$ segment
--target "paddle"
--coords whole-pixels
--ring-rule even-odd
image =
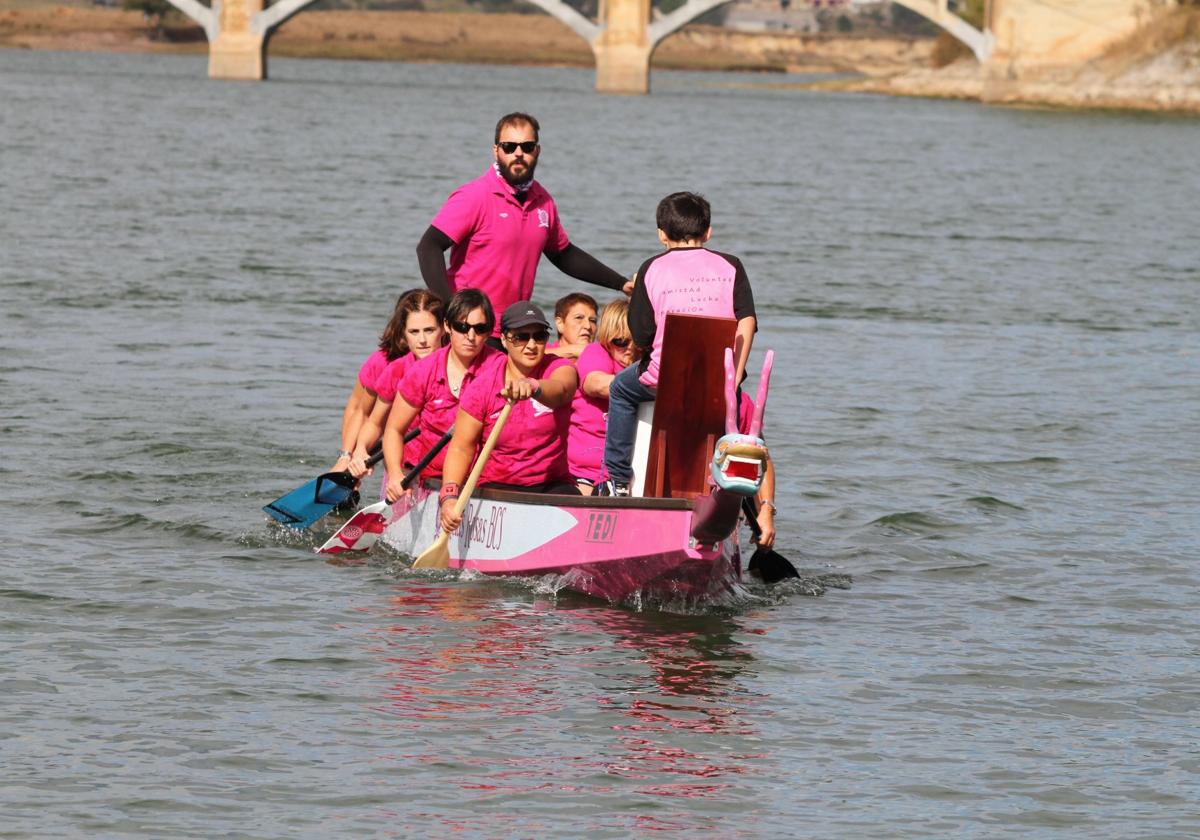
[[[790,577],[801,577],[794,565],[787,559],[773,550],[757,546],[747,566],[747,571],[756,571],[765,583],[771,584]],[[757,511],[753,498],[748,496],[743,498],[743,508],[755,539],[760,539],[762,534],[761,529],[757,522]]]
[[[262,508],[268,516],[285,525],[299,530],[306,529],[335,508],[351,499],[359,480],[353,477],[348,471],[325,473],[284,495]],[[380,448],[365,462],[369,468],[382,459],[383,455]],[[406,442],[415,439],[420,430],[412,429],[405,437]]]
[[[460,516],[465,510],[485,465],[515,404],[509,400],[502,410],[482,449],[454,507],[455,513]],[[447,568],[449,563],[448,543],[451,533],[443,530],[434,542],[413,563],[413,568]]]
[[[394,501],[385,498],[358,511],[330,538],[318,549],[316,553],[331,554],[367,551],[375,544],[385,528],[391,523],[390,511]],[[452,426],[402,479],[402,487],[407,488],[449,442],[453,434]]]

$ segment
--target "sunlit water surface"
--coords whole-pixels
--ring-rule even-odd
[[[805,93],[750,77],[656,73],[651,98],[597,97],[584,70],[273,61],[269,84],[210,83],[199,58],[0,52],[0,387],[3,397],[0,713],[0,836],[666,836],[710,830],[723,837],[1180,837],[1200,833],[1196,614],[1200,465],[1200,122],[1178,119],[991,109],[971,104]],[[750,584],[719,605],[608,604],[557,591],[553,580],[496,581],[414,573],[383,551],[363,567],[332,568],[311,553],[328,531],[289,540],[265,524],[259,507],[333,461],[341,404],[398,291],[416,284],[415,242],[448,192],[486,167],[493,120],[516,108],[543,119],[542,180],[558,199],[572,239],[625,273],[655,252],[654,203],[674,189],[700,189],[715,205],[713,246],[744,258],[762,317],[757,346],[779,353],[767,424],[780,474],[780,547],[806,578],[772,590]],[[536,296],[546,305],[575,285],[545,265]]]

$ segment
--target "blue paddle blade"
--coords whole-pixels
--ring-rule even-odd
[[[306,529],[337,507],[352,500],[356,496],[354,481],[347,473],[327,473],[286,494],[262,508],[267,515],[287,526],[298,529]]]

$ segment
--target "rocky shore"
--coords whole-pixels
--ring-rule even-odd
[[[1152,21],[1134,35],[1111,46],[1102,56],[1079,66],[1025,68],[1020,71],[986,70],[968,57],[941,68],[913,68],[884,76],[820,83],[824,87],[896,95],[968,99],[1000,104],[1017,104],[1064,108],[1095,108],[1200,114],[1200,9],[1179,9]]]
[[[987,72],[971,57],[934,69],[934,40],[745,32],[692,24],[662,44],[653,57],[655,68],[670,69],[849,74],[852,78],[796,83],[806,87],[1070,108],[1109,108],[1200,113],[1200,10],[1177,10],[1092,62],[1079,67],[1024,69],[1019,74]],[[338,58],[380,60],[590,66],[593,58],[586,44],[560,22],[546,15],[367,11],[305,11],[287,23],[271,40],[270,56]],[[91,5],[47,5],[36,0],[0,0],[0,47],[36,49],[205,53],[207,46],[202,31],[184,17],[172,15],[155,27],[140,13]]]

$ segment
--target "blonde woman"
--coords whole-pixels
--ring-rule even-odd
[[[632,340],[628,322],[628,300],[618,299],[606,305],[599,318],[597,342],[585,346],[576,365],[580,386],[573,400],[568,442],[568,460],[570,471],[583,495],[590,495],[603,478],[603,459],[610,384],[616,373],[633,363],[641,355]]]

